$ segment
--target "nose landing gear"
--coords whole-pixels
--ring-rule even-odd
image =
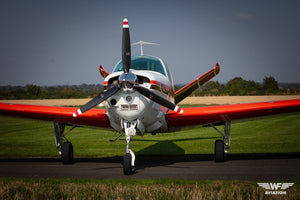
[[[126,144],[127,142],[126,149],[126,153],[123,158],[123,170],[125,175],[131,175],[133,171],[132,171],[135,165],[135,155],[131,149],[129,148],[130,146],[130,141],[132,138],[132,136],[135,136],[136,132],[135,126],[136,128],[137,123],[136,121],[130,122],[124,121],[123,123],[123,127],[125,132]]]

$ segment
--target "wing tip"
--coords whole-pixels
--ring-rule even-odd
[[[216,63],[214,71],[216,76],[220,71],[220,67],[219,63]]]

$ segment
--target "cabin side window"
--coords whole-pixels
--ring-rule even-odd
[[[167,63],[164,63],[166,71],[167,71],[168,77],[170,81],[172,84],[173,86],[173,78],[166,64]]]

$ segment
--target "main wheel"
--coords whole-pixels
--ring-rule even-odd
[[[69,164],[73,163],[73,147],[71,142],[64,142],[62,146],[61,156],[63,164]]]
[[[130,154],[128,153],[124,155],[123,160],[123,170],[125,175],[131,175],[132,173],[132,168],[131,164],[132,158]]]
[[[224,144],[223,140],[216,140],[215,143],[215,162],[224,162],[225,155],[224,154]]]

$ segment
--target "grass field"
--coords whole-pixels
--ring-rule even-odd
[[[97,180],[67,179],[31,179],[9,178],[0,178],[0,199],[300,199],[300,180],[291,180],[295,185],[287,191],[287,195],[264,195],[264,189],[257,186],[257,182],[247,181],[208,181],[170,180]],[[293,153],[300,154],[300,112],[273,116],[256,118],[248,121],[233,121],[231,129],[231,143],[230,154],[262,154]],[[0,116],[0,158],[41,157],[59,157],[54,142],[53,124],[48,122]],[[209,127],[198,127],[194,128],[187,128],[177,132],[153,135],[149,134],[142,137],[136,136],[131,144],[132,150],[138,155],[184,155],[213,154],[215,140],[222,137],[215,130]],[[73,142],[75,157],[99,157],[122,156],[125,150],[125,142],[124,137],[113,143],[107,141],[117,136],[117,132],[107,129],[76,128],[68,135],[68,139]]]
[[[300,113],[292,113],[266,117],[256,118],[249,121],[233,121],[231,131],[231,143],[230,154],[276,153],[300,153]],[[54,141],[53,124],[50,122],[39,121],[2,116],[0,116],[0,157],[59,157]],[[197,127],[195,128],[187,128],[177,132],[158,134],[154,136],[148,134],[142,137],[136,135],[131,145],[132,150],[138,155],[176,155],[199,154],[212,154],[214,150],[214,140],[221,138],[220,134],[210,127]],[[100,157],[121,156],[124,154],[125,144],[124,136],[119,140],[113,143],[107,141],[116,137],[118,133],[109,129],[76,128],[66,137],[73,143],[74,149],[75,157]],[[222,131],[222,125],[218,128]]]

